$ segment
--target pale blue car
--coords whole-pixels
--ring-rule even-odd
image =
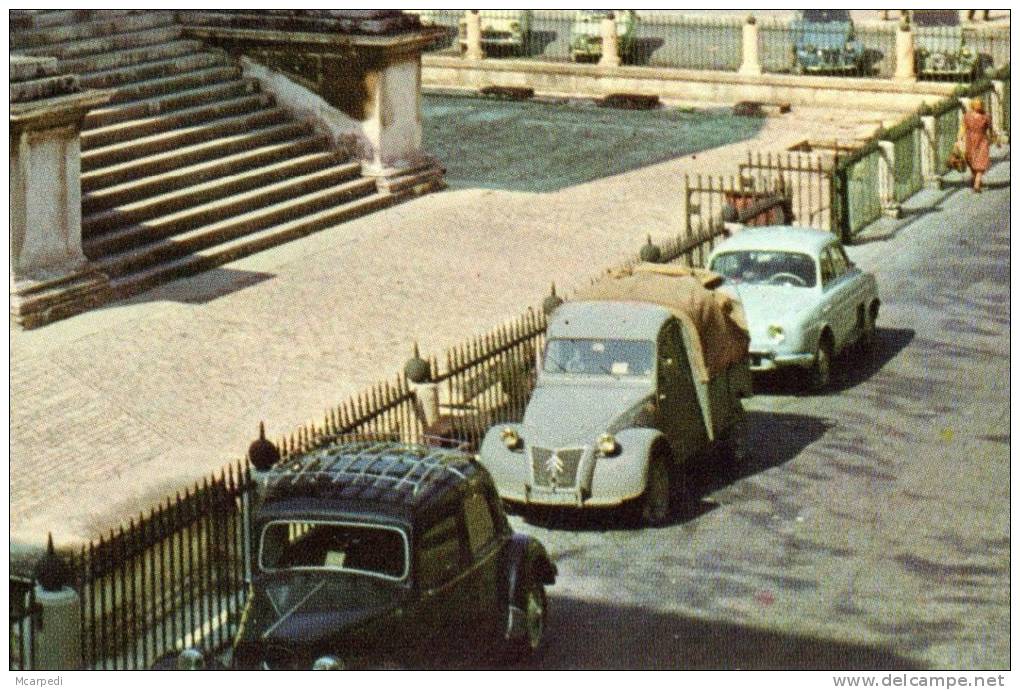
[[[752,371],[767,371],[787,367],[800,367],[810,373],[807,382],[812,390],[822,390],[830,385],[834,357],[848,347],[857,343],[865,349],[874,345],[875,325],[880,305],[875,278],[851,262],[837,238],[827,231],[787,226],[749,228],[722,242],[709,257],[708,268],[724,277],[726,286],[743,302],[751,336],[750,351]]]

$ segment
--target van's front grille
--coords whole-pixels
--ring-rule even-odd
[[[573,448],[549,449],[538,447],[531,447],[531,453],[533,480],[535,486],[549,488],[571,488],[576,485],[579,466],[584,452],[584,448]]]

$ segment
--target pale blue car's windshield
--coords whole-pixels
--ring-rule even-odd
[[[565,373],[581,375],[610,375],[618,377],[646,377],[652,374],[654,359],[653,342],[612,339],[552,339],[547,343],[544,364],[544,371],[552,373]]]
[[[728,282],[739,283],[783,285],[791,285],[801,287],[814,287],[816,283],[816,274],[815,263],[808,255],[793,252],[752,250],[728,252],[718,255],[713,259],[710,269],[726,278]]]

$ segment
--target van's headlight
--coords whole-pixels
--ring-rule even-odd
[[[607,457],[614,455],[619,451],[620,447],[614,436],[609,433],[604,433],[598,438],[597,447],[600,454]]]
[[[522,445],[522,441],[516,430],[510,427],[506,427],[500,432],[501,439],[508,450],[517,450]]]
[[[312,666],[312,670],[317,670],[321,671],[325,670],[329,671],[330,670],[334,671],[345,670],[345,664],[339,657],[327,655],[316,659]]]
[[[773,324],[768,326],[767,335],[770,341],[775,344],[782,343],[785,339],[785,332],[781,325]]]

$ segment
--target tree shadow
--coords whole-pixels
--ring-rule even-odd
[[[912,329],[888,328],[878,327],[876,331],[875,345],[869,353],[852,344],[833,360],[832,379],[829,389],[820,395],[835,395],[853,388],[865,382],[875,375],[913,341],[916,332]],[[756,375],[754,381],[754,394],[812,396],[820,394],[806,390],[807,370],[792,367],[771,372],[762,372]]]
[[[754,626],[695,617],[679,613],[652,610],[636,605],[585,600],[567,596],[556,596],[554,588],[550,600],[546,643],[537,656],[509,667],[513,669],[722,670],[903,670],[927,668],[923,662],[903,656],[890,648],[778,631]],[[490,666],[483,662],[481,667],[500,668],[498,664]]]

